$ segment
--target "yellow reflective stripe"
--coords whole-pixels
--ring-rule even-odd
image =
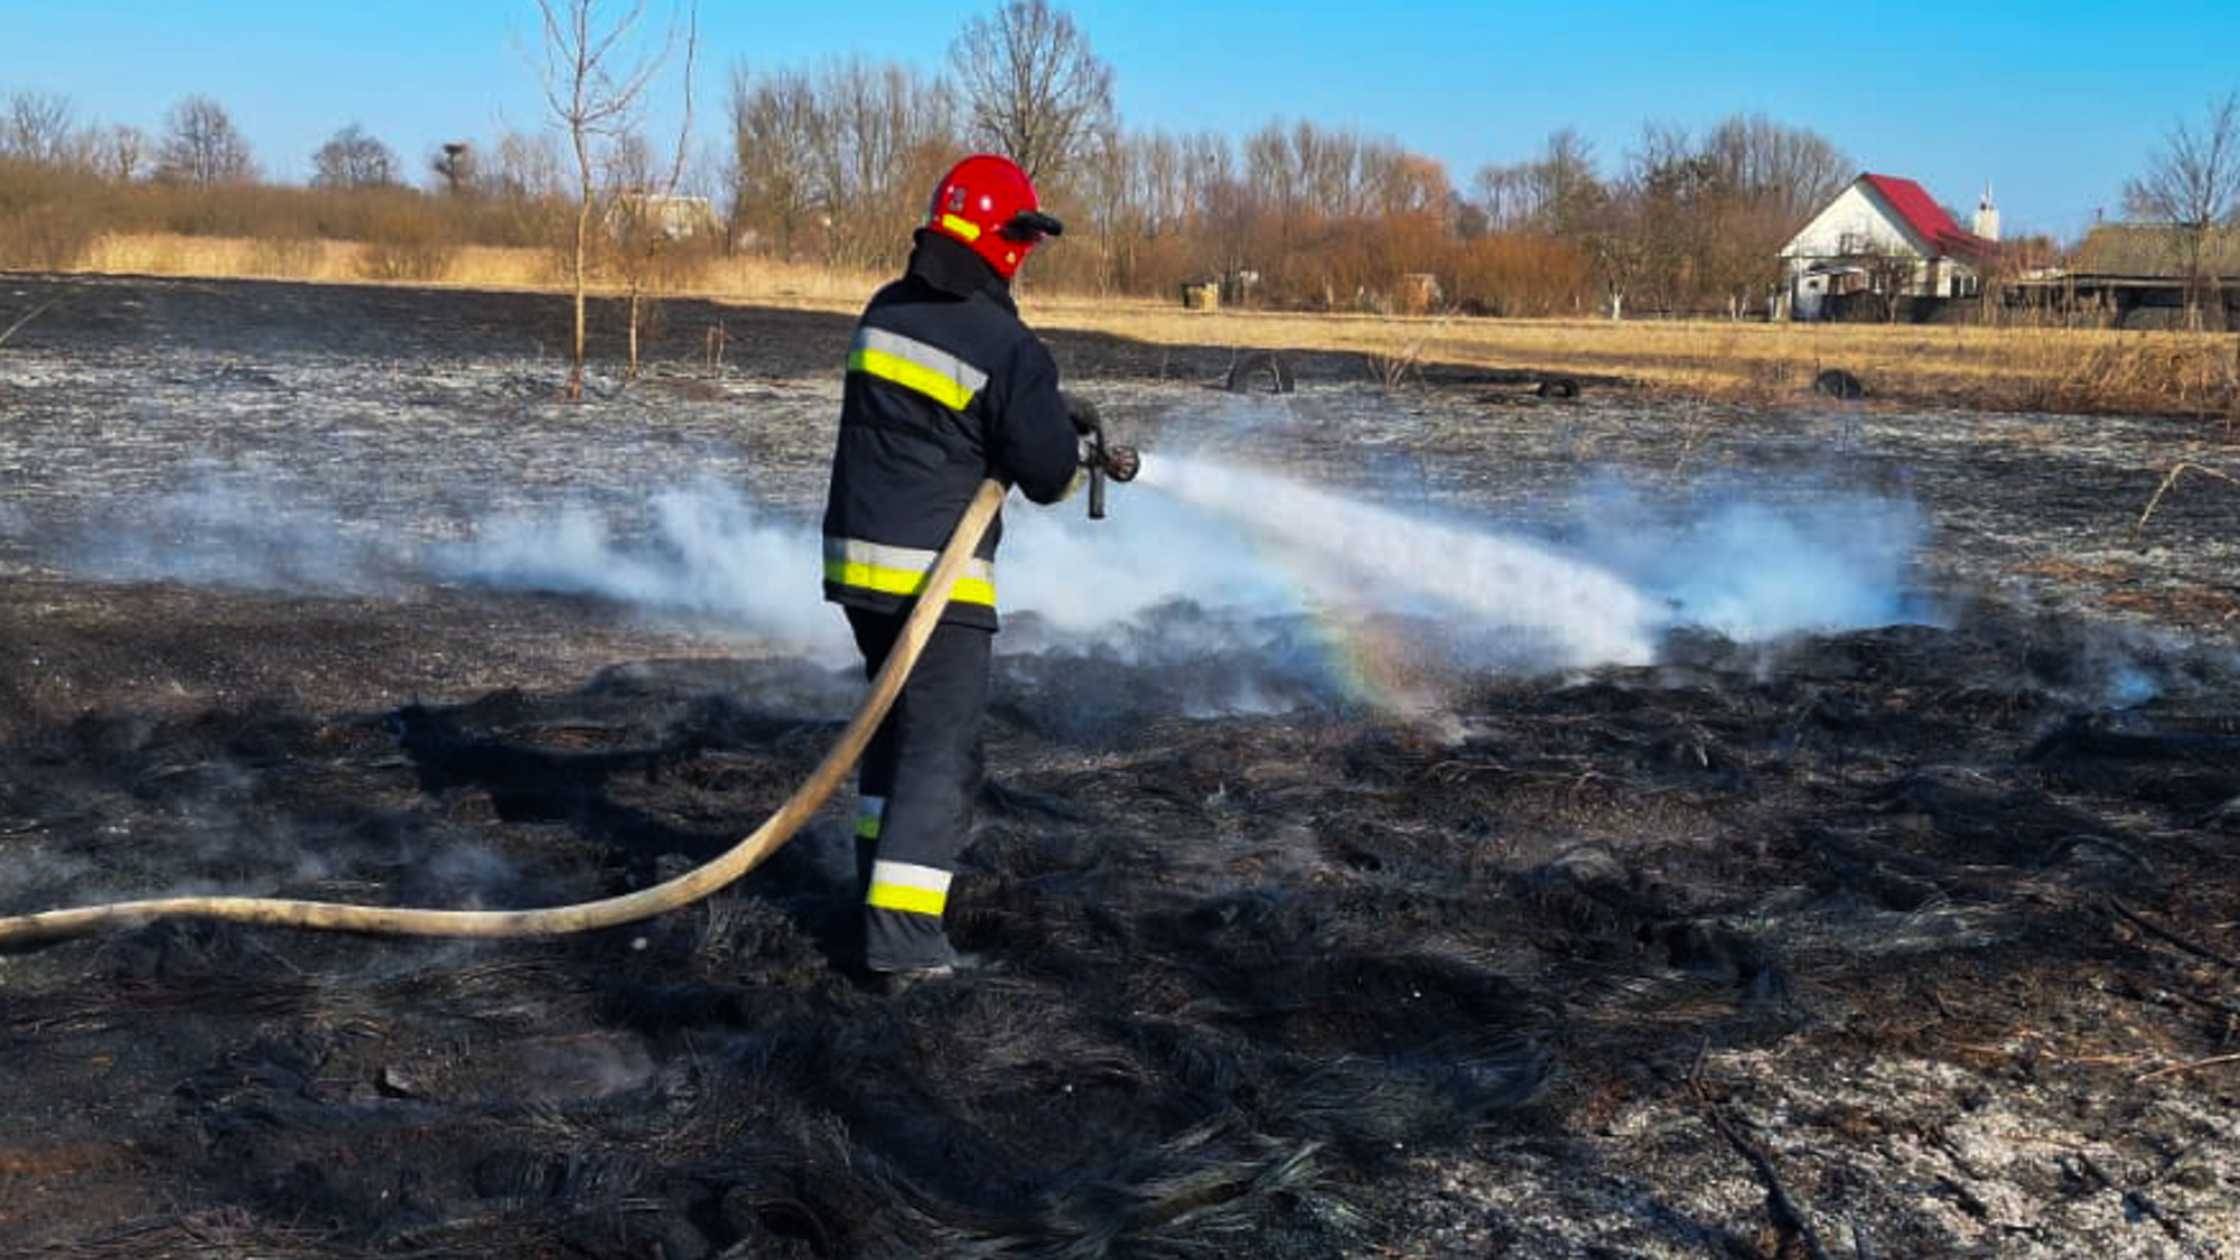
[[[925,395],[951,409],[962,410],[988,382],[987,374],[954,354],[939,347],[890,330],[860,325],[851,344],[849,370],[865,372]]]
[[[952,879],[951,872],[909,863],[881,860],[874,863],[871,884],[865,899],[870,906],[909,913],[940,916],[945,908],[947,891]]]
[[[848,363],[850,370],[863,372],[927,396],[953,410],[963,411],[972,400],[973,392],[957,381],[928,368],[877,349],[861,348],[851,352]]]
[[[909,913],[939,916],[945,912],[946,893],[898,885],[875,882],[871,885],[867,898],[867,904],[873,907]]]
[[[939,219],[940,225],[969,242],[976,242],[982,234],[982,229],[977,225],[954,214],[942,214]]]
[[[860,325],[851,344],[851,350],[866,349],[876,350],[934,371],[939,375],[960,384],[969,391],[976,392],[988,384],[988,375],[956,355],[937,346],[890,330]]]
[[[844,586],[900,596],[916,596],[924,591],[928,575],[923,572],[885,568],[864,563],[828,560],[825,565],[825,580]],[[961,577],[952,587],[951,602],[992,606],[997,602],[993,583],[982,578]]]
[[[930,551],[886,545],[838,537],[824,539],[824,570],[826,580],[842,586],[901,596],[921,595],[938,555]],[[992,606],[996,601],[992,563],[976,558],[969,560],[952,589],[953,601]]]

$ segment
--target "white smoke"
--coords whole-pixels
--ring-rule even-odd
[[[749,631],[820,656],[838,655],[851,647],[843,622],[820,602],[822,544],[816,532],[797,522],[771,517],[734,488],[709,480],[688,489],[657,492],[649,503],[650,531],[636,534],[610,514],[580,503],[544,512],[514,512],[480,523],[468,541],[432,545],[420,555],[421,570],[440,581],[499,589],[594,595],[665,614],[686,614]]]
[[[1702,483],[1678,502],[1659,508],[1632,486],[1610,480],[1582,494],[1574,509],[1577,550],[1663,605],[1659,623],[1708,628],[1740,642],[1764,642],[1803,632],[1834,631],[1937,619],[1933,612],[1908,593],[1907,571],[1928,540],[1928,521],[1913,502],[1804,483],[1781,485],[1779,502],[1764,487],[1722,482]]]
[[[1669,627],[1697,624],[1747,642],[1919,618],[1902,597],[1906,569],[1924,536],[1924,521],[1911,503],[1868,496],[1788,493],[1785,504],[1740,487],[1715,487],[1662,507],[1615,481],[1582,490],[1565,540],[1399,510],[1238,463],[1153,454],[1139,484],[1114,488],[1110,520],[1086,522],[1078,499],[1050,510],[1011,501],[998,586],[1006,616],[1030,614],[1042,633],[1007,637],[1012,650],[1061,643],[1168,661],[1183,645],[1155,641],[1187,624],[1143,617],[1160,606],[1188,600],[1238,628],[1226,643],[1203,621],[1187,623],[1203,654],[1249,649],[1266,637],[1268,619],[1320,615],[1397,616],[1444,627],[1440,653],[1494,667],[1562,668],[1649,662]],[[307,483],[260,468],[205,468],[185,490],[95,515],[73,564],[98,576],[291,591],[394,592],[429,584],[587,595],[616,601],[649,616],[768,640],[775,647],[837,662],[852,652],[843,620],[821,600],[821,546],[815,522],[765,511],[734,486],[711,479],[637,498],[530,503],[461,522],[380,519],[380,500],[348,512]]]
[[[408,543],[384,532],[378,522],[343,512],[330,490],[258,461],[233,466],[198,460],[182,488],[160,494],[117,500],[95,506],[65,561],[69,567],[109,581],[165,580],[198,586],[259,590],[369,594],[394,592],[408,554]]]

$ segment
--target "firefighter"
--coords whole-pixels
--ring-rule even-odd
[[[1062,395],[1052,354],[1019,320],[1009,283],[1040,240],[1063,233],[1061,222],[1043,212],[1026,173],[1007,158],[977,154],[959,163],[939,182],[904,275],[874,295],[856,327],[848,359],[840,424],[823,527],[825,596],[843,607],[871,678],[880,669],[952,528],[984,478],[1003,479],[1036,504],[1053,504],[1069,495],[1084,471],[1080,431],[1094,413]],[[865,966],[891,990],[953,973],[956,958],[942,924],[956,861],[967,840],[982,771],[980,728],[988,691],[992,634],[998,629],[995,564],[1001,518],[987,532],[905,687],[870,745],[859,769],[856,833]],[[1132,476],[1135,455],[1117,447],[1106,463]]]

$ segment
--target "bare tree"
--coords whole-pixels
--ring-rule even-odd
[[[573,309],[570,376],[566,388],[569,399],[581,398],[585,354],[586,286],[601,150],[628,129],[650,83],[673,47],[674,28],[659,51],[632,56],[627,50],[644,14],[644,0],[633,0],[618,13],[598,0],[538,0],[544,43],[543,87],[549,109],[568,134],[577,173],[575,229],[571,258]]]
[[[167,116],[166,133],[158,151],[157,177],[166,181],[204,186],[250,182],[256,177],[255,167],[247,144],[222,106],[208,96],[190,95],[172,107]]]
[[[803,245],[815,219],[818,199],[816,147],[823,126],[816,86],[806,74],[789,71],[756,79],[743,65],[733,68],[731,95],[731,238],[753,239],[780,258],[791,260]]]
[[[1885,322],[1897,323],[1905,303],[1922,276],[1925,264],[1922,258],[1902,243],[1891,241],[1869,242],[1865,251],[1856,260],[1866,273],[1870,290],[1878,296]]]
[[[1205,135],[1197,139],[1204,162],[1197,188],[1196,226],[1201,267],[1226,283],[1241,279],[1251,266],[1255,210],[1249,188],[1231,172],[1228,162],[1212,160],[1205,148]]]
[[[1705,138],[1697,152],[1709,161],[1722,183],[1744,200],[1770,211],[1777,220],[1787,222],[1791,234],[1846,187],[1858,169],[1851,159],[1828,140],[1811,131],[1786,126],[1761,115],[1737,116],[1719,123]]]
[[[2167,224],[2171,230],[2173,248],[2186,280],[2189,322],[2200,328],[2202,298],[2217,291],[2214,267],[2216,232],[2240,216],[2240,91],[2210,104],[2198,130],[2178,121],[2165,136],[2162,147],[2150,155],[2145,172],[2125,184],[2125,206],[2132,217]]]
[[[501,135],[494,149],[493,161],[475,172],[482,192],[501,199],[528,202],[560,195],[565,191],[566,181],[562,171],[562,158],[550,134],[509,131]]]
[[[1621,322],[1629,295],[1637,289],[1649,271],[1650,259],[1642,226],[1644,207],[1638,188],[1624,182],[1612,189],[1597,184],[1593,203],[1575,206],[1571,221],[1579,225],[1570,232],[1579,239],[1604,290],[1608,318]]]
[[[1596,220],[1604,199],[1591,143],[1573,129],[1564,128],[1550,134],[1537,157],[1525,163],[1482,166],[1473,177],[1472,190],[1492,231],[1535,231],[1572,238],[1600,228]]]
[[[1148,161],[1152,146],[1134,140],[1116,126],[1102,130],[1088,160],[1080,168],[1075,188],[1083,200],[1088,234],[1095,243],[1095,285],[1101,293],[1134,287],[1143,246],[1153,233],[1153,190]]]
[[[138,128],[127,124],[117,124],[110,127],[101,137],[96,164],[97,171],[105,177],[120,183],[128,183],[137,178],[148,161],[150,146],[149,136]]]
[[[1396,146],[1365,139],[1352,130],[1321,128],[1303,120],[1294,126],[1292,134],[1293,160],[1311,203],[1326,208],[1333,214],[1352,215],[1360,213],[1369,170],[1376,162],[1389,156]]]
[[[1489,231],[1498,232],[1518,231],[1538,226],[1543,216],[1536,194],[1537,186],[1529,164],[1487,164],[1480,167],[1473,177],[1472,192]]]
[[[1137,188],[1144,200],[1144,230],[1155,236],[1178,233],[1185,227],[1191,212],[1190,181],[1182,142],[1174,136],[1161,132],[1145,136],[1130,136],[1129,141],[1140,153]]]
[[[910,229],[923,221],[926,193],[955,156],[957,137],[954,96],[938,81],[897,63],[878,65],[856,58],[828,66],[818,77],[813,147],[818,208],[827,262],[850,267],[888,266],[909,245]]]
[[[1531,196],[1537,204],[1546,230],[1560,236],[1574,236],[1599,228],[1598,221],[1605,197],[1597,175],[1592,145],[1576,131],[1566,127],[1549,135],[1540,157],[1528,167],[1533,186]]]
[[[1625,218],[1625,227],[1633,233],[1641,263],[1639,282],[1642,299],[1637,305],[1669,314],[1695,306],[1707,239],[1717,230],[1716,215],[1725,190],[1708,162],[1698,158],[1688,132],[1674,126],[1645,125],[1637,148],[1629,155],[1626,188],[1639,204]]]
[[[1858,231],[1845,231],[1838,240],[1837,255],[1844,268],[1829,277],[1828,295],[1831,300],[1865,293],[1873,298],[1885,322],[1898,322],[1906,301],[1931,273],[1927,259],[1899,233],[1869,227]]]
[[[685,46],[682,118],[674,147],[664,165],[641,135],[629,132],[616,137],[608,155],[611,186],[609,223],[626,292],[627,344],[627,375],[635,379],[640,367],[641,332],[648,309],[647,294],[676,279],[677,261],[715,225],[692,212],[706,203],[677,197],[688,155],[693,113],[693,77],[697,45],[697,7],[689,15]]]
[[[1265,264],[1276,270],[1282,283],[1297,283],[1291,272],[1294,261],[1303,261],[1298,245],[1300,236],[1307,230],[1307,190],[1299,164],[1294,161],[1290,135],[1282,121],[1274,121],[1244,138],[1242,149],[1245,188],[1253,215],[1263,221]]]
[[[1782,245],[1846,187],[1858,166],[1829,140],[1811,131],[1784,125],[1759,115],[1729,117],[1705,136],[1696,153],[1717,193],[1707,210],[1714,223],[1702,241],[1699,265],[1708,289],[1724,293],[1731,316],[1769,297],[1779,283],[1777,256]]]
[[[457,197],[470,195],[475,189],[479,173],[479,164],[474,146],[464,139],[441,143],[428,159],[430,173],[436,177],[439,189],[447,195]]]
[[[337,189],[358,189],[390,186],[397,182],[399,163],[395,152],[378,139],[366,133],[359,124],[353,123],[339,130],[314,153],[312,186]]]
[[[1636,202],[1619,220],[1634,237],[1634,304],[1676,314],[1698,314],[1721,308],[1734,319],[1766,298],[1778,281],[1779,247],[1847,180],[1848,160],[1823,138],[1758,117],[1735,117],[1722,122],[1699,138],[1678,127],[1649,124],[1629,156],[1623,181],[1606,191]],[[1597,248],[1597,257],[1610,257],[1608,248]]]
[[[1086,156],[1112,114],[1112,71],[1097,57],[1070,15],[1039,0],[1008,0],[990,17],[969,19],[951,50],[951,65],[964,99],[972,132],[978,140],[1011,157],[1036,181],[1062,181],[1069,167]]]
[[[68,164],[73,134],[73,108],[66,97],[49,93],[19,91],[9,96],[5,118],[0,120],[0,155],[31,163],[58,166]]]
[[[563,252],[574,213],[559,143],[550,132],[507,131],[498,138],[487,162],[477,162],[474,174],[476,195],[485,198],[492,210],[504,216],[510,243]]]

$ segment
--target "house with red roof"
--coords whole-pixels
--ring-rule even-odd
[[[1827,317],[1834,309],[1833,299],[1857,293],[1875,293],[1890,297],[1965,297],[1980,292],[1983,269],[1997,249],[1998,213],[1987,188],[1968,231],[1918,183],[1901,177],[1863,173],[1789,241],[1781,253],[1787,307],[1792,318],[1807,320]]]

